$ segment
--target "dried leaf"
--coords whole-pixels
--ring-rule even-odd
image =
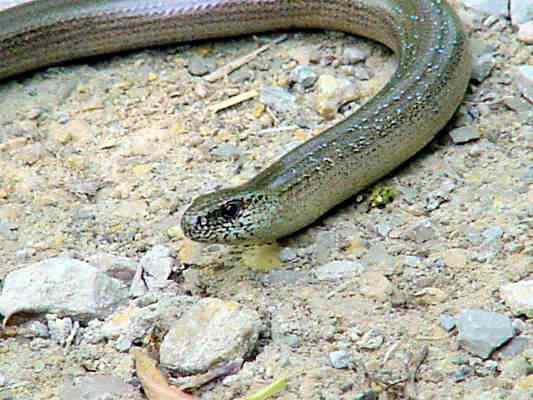
[[[197,398],[169,385],[164,375],[156,366],[156,362],[143,351],[139,349],[133,349],[132,352],[135,358],[137,375],[142,385],[146,395],[149,400],[197,400]]]

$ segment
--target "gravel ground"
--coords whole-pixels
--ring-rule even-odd
[[[182,210],[197,194],[246,181],[273,160],[347,115],[377,92],[394,72],[395,59],[386,49],[366,40],[332,32],[295,32],[222,80],[210,84],[201,76],[281,36],[272,34],[146,50],[46,69],[0,85],[0,279],[27,265],[59,255],[84,260],[99,252],[126,257],[136,263],[157,244],[171,249],[175,293],[234,301],[256,312],[264,325],[255,351],[238,374],[206,385],[196,394],[202,399],[230,399],[245,395],[289,371],[309,371],[292,378],[279,399],[355,399],[379,388],[378,381],[393,382],[405,377],[406,362],[427,346],[429,351],[418,370],[416,387],[419,399],[478,399],[523,398],[533,391],[533,315],[520,316],[501,295],[505,284],[533,279],[533,109],[517,87],[516,67],[533,64],[532,47],[517,39],[517,31],[506,18],[462,10],[478,53],[477,75],[454,121],[421,153],[390,176],[297,235],[267,248],[233,248],[217,245],[202,246],[185,240],[176,226]],[[19,335],[0,339],[0,399],[56,399],[69,393],[71,382],[101,374],[137,387],[130,354],[120,351],[115,340],[92,344],[81,339],[70,346],[47,339]],[[525,346],[510,355],[500,351],[488,358],[470,351],[441,320],[470,309],[481,309],[510,317],[516,337],[525,339]],[[215,113],[213,107],[243,92],[251,98]],[[389,398],[404,398],[405,383],[388,388]],[[117,394],[91,398],[141,398],[139,392]],[[524,354],[531,354],[529,369],[515,369]],[[382,198],[394,192],[394,200]]]

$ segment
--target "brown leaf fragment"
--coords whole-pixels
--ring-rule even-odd
[[[136,365],[136,371],[145,393],[149,400],[197,400],[197,398],[186,393],[174,387],[169,385],[164,375],[156,366],[156,361],[149,357],[145,351],[138,349],[133,349],[132,352],[134,356]]]

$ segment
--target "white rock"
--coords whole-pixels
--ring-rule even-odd
[[[518,40],[524,43],[529,44],[533,44],[533,21],[530,21],[519,25],[519,29],[517,35]]]
[[[2,294],[0,298],[0,312],[8,320],[12,315],[22,311],[39,314],[44,313],[56,314],[61,317],[66,316],[82,319],[102,318],[112,313],[115,307],[127,299],[127,288],[118,280],[111,278],[90,264],[77,260],[65,257],[55,257],[12,272],[6,277]]]
[[[261,322],[257,313],[237,303],[211,298],[207,298],[202,300],[183,315],[165,337],[161,345],[160,354],[161,364],[165,367],[186,374],[193,374],[203,372],[223,362],[229,362],[244,358],[255,348],[261,326]]]
[[[143,295],[146,291],[165,287],[167,284],[167,279],[171,273],[174,260],[171,256],[171,251],[167,247],[160,245],[156,245],[148,252],[143,256],[139,264],[130,288],[130,296],[137,297]]]
[[[527,280],[509,284],[501,287],[500,292],[503,299],[509,306],[515,315],[525,315],[529,318],[533,318],[533,280]]]

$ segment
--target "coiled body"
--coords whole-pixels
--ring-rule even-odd
[[[185,234],[195,240],[211,242],[270,241],[294,232],[311,223],[333,207],[391,171],[426,145],[451,117],[462,99],[470,77],[470,58],[466,39],[457,17],[444,0],[168,0],[140,2],[136,0],[38,0],[0,13],[0,80],[36,68],[86,56],[173,42],[229,36],[287,28],[322,28],[342,31],[371,38],[391,48],[399,58],[398,68],[390,81],[376,96],[342,122],[288,153],[249,182],[241,186],[201,196],[191,205],[182,218],[182,226]]]

